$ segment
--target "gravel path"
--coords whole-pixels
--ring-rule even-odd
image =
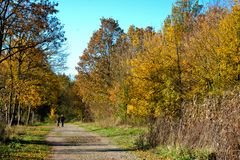
[[[76,125],[66,124],[66,127],[55,127],[52,132],[48,135],[47,140],[52,146],[52,153],[48,159],[53,160],[140,160],[128,151],[120,148],[111,144],[110,141],[105,138],[92,133],[88,132],[81,128]]]

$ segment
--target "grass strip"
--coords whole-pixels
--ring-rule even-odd
[[[146,128],[135,127],[129,126],[109,126],[105,127],[100,124],[96,123],[77,123],[79,126],[84,128],[88,131],[96,133],[102,136],[108,137],[109,138],[116,144],[122,146],[120,147],[131,149],[136,148],[137,141],[135,140],[139,137],[138,136],[143,134],[147,132]],[[206,150],[193,150],[189,149],[172,147],[164,146],[159,146],[155,148],[147,150],[136,150],[133,152],[141,158],[141,159],[150,160],[207,160],[208,158],[209,152]]]
[[[50,146],[46,143],[45,139],[47,134],[51,131],[52,127],[51,125],[45,124],[38,124],[34,126],[14,126],[7,129],[8,139],[5,144],[1,144],[0,147],[0,159],[9,160],[26,160],[35,159],[39,160],[46,159],[50,151]]]
[[[84,128],[88,131],[94,132],[100,135],[105,137],[109,137],[115,144],[119,145],[124,148],[134,148],[135,146],[135,140],[139,135],[144,133],[146,130],[147,129],[134,127],[128,126],[112,126],[104,127],[99,124],[95,123],[79,123],[80,126]]]

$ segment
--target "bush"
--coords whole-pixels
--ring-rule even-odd
[[[221,96],[210,96],[203,101],[199,101],[195,100],[191,102],[185,103],[183,106],[183,116],[178,119],[162,117],[157,119],[154,123],[151,124],[150,129],[146,138],[148,143],[153,147],[157,145],[164,146],[170,146],[190,149],[193,150],[203,150],[208,149],[209,153],[209,159],[232,159],[230,160],[240,159],[240,123],[239,119],[240,111],[240,92],[227,92]],[[144,138],[140,138],[138,143],[140,146],[145,143],[140,141]]]
[[[216,155],[217,159],[232,159],[232,160],[240,158],[240,150],[239,146],[240,142],[240,123],[239,119],[240,111],[240,102],[239,93],[227,92],[223,96],[213,97],[209,97],[205,100],[203,104],[199,104],[193,103],[185,106],[185,115],[182,121],[178,135],[179,141],[182,145],[187,146],[191,148],[208,148],[212,150]]]
[[[136,139],[134,143],[134,144],[136,147],[136,149],[140,150],[144,150],[149,149],[149,146],[146,139],[146,135],[144,134],[140,134]]]

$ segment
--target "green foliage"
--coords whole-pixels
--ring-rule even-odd
[[[59,115],[64,114],[64,115],[68,121],[73,120],[83,120],[84,116],[84,108],[85,106],[83,102],[82,103],[82,98],[78,96],[75,85],[75,82],[73,82],[65,75],[60,75],[58,76],[59,84],[59,93],[57,101],[56,113],[55,114]]]

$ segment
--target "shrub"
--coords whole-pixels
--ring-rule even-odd
[[[163,146],[170,146],[183,148],[187,148],[193,150],[203,150],[207,149],[209,152],[209,159],[229,159],[234,160],[240,158],[240,123],[239,119],[240,111],[240,93],[231,91],[232,92],[226,92],[221,96],[211,96],[207,97],[204,101],[197,101],[196,99],[190,102],[185,102],[183,106],[183,114],[181,118],[172,118],[162,117],[158,118],[155,122],[151,124],[148,134],[146,137],[147,142],[152,148],[158,145]],[[139,137],[138,143],[141,147],[143,143],[143,138]]]
[[[213,97],[209,97],[205,100],[203,104],[191,103],[185,105],[184,118],[182,119],[180,129],[178,134],[179,141],[182,145],[187,146],[190,148],[208,148],[212,150],[218,159],[240,159],[240,150],[239,146],[240,142],[240,123],[239,119],[240,111],[240,102],[239,93],[227,92],[223,96]]]

